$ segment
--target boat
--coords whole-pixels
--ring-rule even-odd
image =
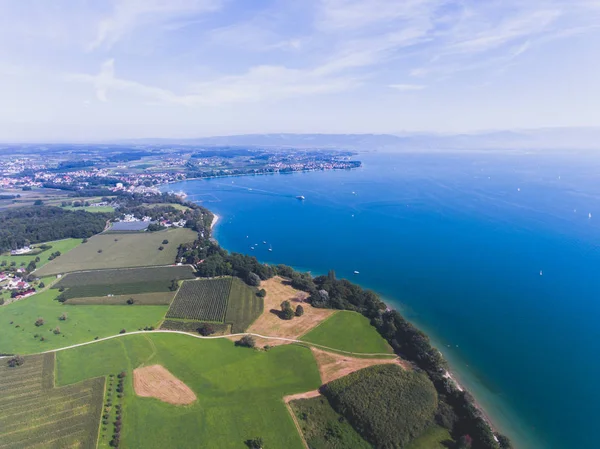
[[[541,269],[539,274],[541,275],[539,276],[543,276],[543,272]]]
[[[590,219],[592,218],[592,214],[590,212],[588,215],[589,220]]]
[[[265,244],[268,242],[264,241],[261,243]]]
[[[271,246],[268,250],[268,251],[272,252],[273,250]]]
[[[296,196],[296,199],[301,200],[305,200],[305,197],[302,195],[298,195],[300,196]]]
[[[250,249],[253,250],[256,248],[253,246],[251,246]]]
[[[356,271],[355,269],[354,274],[358,275],[356,274],[359,274],[359,271]]]

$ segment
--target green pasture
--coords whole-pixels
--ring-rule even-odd
[[[331,316],[301,338],[301,340],[333,348],[344,351],[360,353],[393,353],[392,349],[365,317],[359,313],[347,311],[340,311]]]
[[[11,262],[15,262],[16,266],[20,267],[23,262],[26,266],[31,261],[36,259],[37,256],[41,260],[35,264],[39,268],[48,263],[49,263],[48,258],[51,254],[57,251],[61,251],[61,255],[56,259],[56,261],[82,243],[82,239],[64,239],[62,240],[52,241],[43,243],[53,247],[40,253],[31,255],[17,255],[13,256],[7,253],[0,255],[0,264],[6,261],[6,267],[10,266]],[[36,247],[42,244],[42,243],[31,246]],[[1,272],[4,267],[0,267]]]
[[[244,441],[259,436],[263,438],[266,448],[303,449],[302,442],[282,399],[286,395],[317,389],[320,384],[318,369],[309,349],[293,345],[275,347],[268,351],[257,351],[236,346],[229,340],[201,340],[179,334],[144,334],[128,336],[59,352],[57,356],[57,385],[72,384],[86,379],[126,370],[128,374],[124,399],[122,447],[162,448],[169,447],[199,447],[231,449],[245,448]],[[171,405],[152,398],[137,397],[133,392],[131,372],[139,365],[161,364],[192,389],[198,398],[194,404],[187,406]]]

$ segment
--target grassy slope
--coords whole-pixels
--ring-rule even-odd
[[[180,244],[192,241],[196,238],[196,233],[188,229],[181,228],[150,233],[146,232],[121,234],[117,233],[96,235],[70,253],[68,258],[60,257],[37,272],[39,276],[82,270],[152,266],[173,264],[177,254],[177,250]],[[169,241],[165,246],[160,243],[165,239]],[[158,250],[159,246],[164,246],[163,252]]]
[[[263,311],[263,307],[264,302],[262,298],[257,297],[255,289],[251,288],[238,278],[233,278],[233,282],[231,287],[225,319],[225,323],[233,323],[232,328],[232,333],[240,333],[245,331],[260,315]]]
[[[11,256],[10,254],[0,256],[0,262],[7,260],[7,267],[11,262],[15,261],[18,268],[23,261],[27,265],[31,260],[35,260],[36,256],[40,258],[40,262],[36,263],[38,268],[48,263],[48,258],[53,252],[60,251],[62,255],[59,258],[64,256],[68,252],[75,248],[81,243],[82,239],[66,239],[62,240],[46,242],[45,244],[50,244],[52,248],[41,253],[34,255]],[[38,246],[41,244],[37,244],[33,246]],[[2,271],[1,266],[0,271]]]
[[[330,347],[345,351],[361,353],[392,353],[393,351],[389,344],[384,340],[370,323],[368,319],[356,312],[340,311],[324,321],[301,338],[305,341]]]
[[[320,380],[316,364],[309,350],[298,346],[280,346],[265,352],[236,347],[228,340],[200,340],[178,334],[145,334],[125,337],[58,353],[58,384],[67,384],[125,369],[130,371],[141,364],[161,364],[190,387],[199,398],[192,406],[181,407],[170,405],[154,399],[137,397],[132,393],[131,374],[127,378],[122,438],[123,446],[152,448],[179,447],[243,448],[245,440],[258,436],[264,439],[266,448],[303,449],[300,438],[282,400],[283,396],[318,388]]]
[[[454,447],[442,443],[453,442],[448,430],[438,426],[434,426],[425,431],[425,433],[415,440],[410,443],[405,449],[445,449],[449,447]]]
[[[93,340],[95,336],[102,337],[116,334],[123,328],[131,331],[148,326],[158,326],[168,308],[167,306],[124,307],[123,306],[99,305],[82,306],[61,304],[53,299],[59,294],[57,290],[49,290],[14,303],[0,307],[0,352],[29,354]],[[45,319],[44,326],[37,327],[33,324],[39,316]],[[65,322],[57,319],[63,313],[68,313],[68,318]],[[55,335],[51,330],[58,326],[61,330],[61,335]],[[45,337],[45,341],[34,338],[35,333]]]
[[[360,449],[370,449],[373,447],[364,440],[352,427],[352,426],[335,411],[324,396],[314,398],[291,401],[290,405],[296,416],[305,438],[309,446],[313,449],[343,449],[347,448]]]

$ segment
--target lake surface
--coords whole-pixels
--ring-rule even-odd
[[[365,166],[358,170],[226,178],[185,182],[166,186],[164,190],[186,191],[189,200],[199,202],[222,217],[216,227],[216,238],[228,250],[252,254],[264,262],[283,263],[318,274],[334,268],[339,277],[346,277],[381,294],[390,306],[398,308],[429,335],[451,364],[460,381],[475,395],[499,428],[521,448],[556,448],[599,447],[593,429],[597,425],[600,384],[595,379],[600,371],[600,157],[582,153],[393,154],[360,154]],[[296,195],[305,195],[306,201],[296,200]]]

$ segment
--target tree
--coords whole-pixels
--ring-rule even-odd
[[[39,288],[41,289],[45,288],[45,286],[44,282],[40,282],[39,284]]]
[[[259,297],[262,298],[266,297],[267,293],[265,289],[261,289],[255,294]]]
[[[198,333],[203,336],[208,336],[215,333],[215,329],[209,324],[201,324],[197,329]]]
[[[457,449],[471,449],[472,445],[472,438],[468,435],[464,435],[459,438],[457,445]]]
[[[246,283],[251,286],[258,287],[260,284],[261,280],[259,276],[255,273],[251,272],[249,272],[246,277]]]
[[[298,317],[302,316],[304,313],[304,309],[301,304],[296,307],[295,315]]]
[[[165,245],[169,243],[170,242],[166,239],[165,238],[162,242],[163,245]]]
[[[61,332],[60,327],[57,326],[53,331],[53,332],[55,335],[59,335]]]
[[[158,250],[161,251],[165,250],[164,249],[164,246],[159,246]]]
[[[19,355],[15,355],[11,357],[7,360],[7,365],[12,368],[17,367],[23,365],[25,361],[24,357],[23,357]]]
[[[498,437],[498,442],[501,449],[512,449],[513,447],[511,442],[509,438],[504,435],[500,434],[496,434],[497,439]]]
[[[133,305],[135,303],[134,299],[130,297],[127,301],[126,301],[128,305]]]
[[[257,438],[250,439],[244,442],[249,449],[263,449],[263,439],[260,437],[255,437]]]
[[[118,333],[122,334],[126,333],[126,329],[120,329],[122,330]]]
[[[170,284],[169,289],[171,291],[175,291],[179,288],[178,283],[175,279],[173,279]]]
[[[68,317],[67,313],[62,313],[59,317],[58,319],[61,321],[66,321]]]
[[[293,310],[289,301],[286,300],[281,303],[282,314],[281,317],[286,320],[291,320],[294,316],[295,314]]]
[[[42,317],[38,318],[35,322],[35,326],[38,327],[42,326],[45,322],[45,321]]]
[[[244,347],[253,348],[257,345],[256,344],[254,337],[251,335],[244,335],[241,339],[235,342],[235,345]]]
[[[39,199],[37,200],[35,200],[33,204],[35,206],[41,206],[43,205],[43,201]]]

